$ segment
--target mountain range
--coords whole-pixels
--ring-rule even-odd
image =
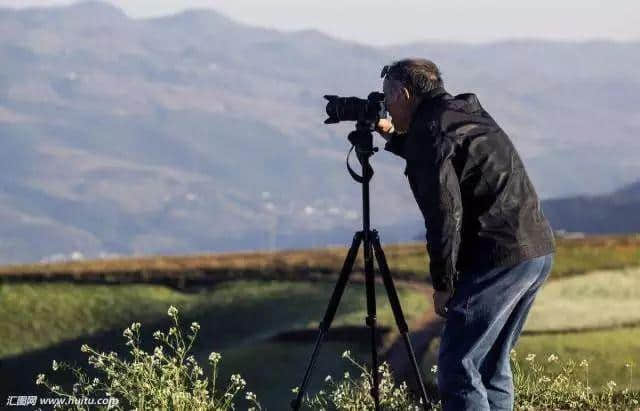
[[[598,197],[638,181],[640,174],[640,71],[640,43],[515,41],[478,45],[430,42],[383,47],[373,47],[337,39],[314,30],[288,32],[243,25],[211,10],[193,10],[159,18],[133,19],[107,3],[90,1],[57,8],[0,9],[0,263],[155,253],[167,254],[348,243],[352,232],[360,225],[360,188],[345,171],[345,157],[350,145],[345,137],[354,124],[324,125],[324,94],[364,96],[381,88],[379,73],[381,66],[406,55],[428,57],[439,65],[450,93],[475,92],[484,106],[511,137],[521,155],[540,197],[546,200],[544,207],[554,226],[583,230],[574,211],[586,200],[594,211],[606,206],[609,197]],[[387,241],[413,238],[424,226],[403,174],[402,160],[382,150],[373,157],[372,220]],[[620,224],[589,217],[598,230],[615,230],[626,225],[618,213]]]

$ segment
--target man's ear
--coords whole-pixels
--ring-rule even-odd
[[[402,93],[406,101],[409,101],[411,96],[411,94],[409,90],[405,87],[402,87]]]

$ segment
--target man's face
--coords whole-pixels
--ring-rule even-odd
[[[406,132],[408,129],[411,121],[412,109],[408,91],[399,81],[385,78],[383,82],[383,92],[385,96],[385,103],[388,111],[392,118],[392,122],[396,130],[402,132]]]

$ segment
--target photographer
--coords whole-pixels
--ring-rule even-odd
[[[427,251],[429,255],[435,311],[446,320],[441,339],[438,363],[438,385],[444,410],[512,410],[514,397],[509,355],[519,336],[537,292],[550,273],[555,251],[555,240],[534,188],[511,140],[482,107],[474,94],[451,95],[445,91],[439,69],[433,62],[423,59],[404,59],[385,67],[382,72],[385,103],[392,120],[381,119],[376,129],[387,141],[385,149],[407,160],[405,172],[416,201],[425,219]]]

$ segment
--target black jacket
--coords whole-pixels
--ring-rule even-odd
[[[461,94],[454,97],[441,88],[426,95],[414,114],[407,134],[393,134],[385,149],[406,159],[405,173],[417,203],[425,219],[427,249],[430,259],[430,271],[434,289],[454,291],[457,279],[476,270],[516,264],[527,259],[555,252],[555,240],[549,224],[543,213],[539,199],[515,148],[507,135],[481,106],[474,94]]]

